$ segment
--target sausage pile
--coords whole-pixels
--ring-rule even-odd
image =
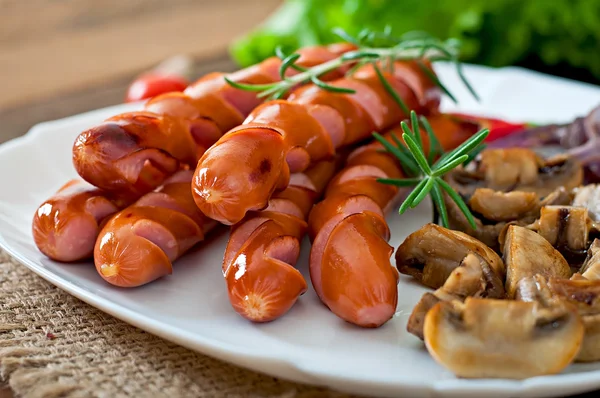
[[[222,269],[232,307],[240,315],[254,322],[268,322],[285,314],[309,286],[295,266],[299,256],[301,243],[307,233],[313,245],[310,257],[310,278],[319,297],[338,317],[362,327],[378,327],[391,318],[396,308],[398,274],[390,262],[389,229],[383,216],[403,194],[401,189],[376,182],[379,177],[396,178],[402,176],[401,164],[369,139],[373,131],[392,131],[406,116],[370,64],[346,77],[347,65],[320,77],[334,86],[354,89],[352,94],[328,91],[312,84],[296,87],[286,99],[263,102],[254,92],[242,90],[227,84],[222,73],[208,74],[182,92],[163,94],[149,100],[142,111],[120,114],[78,135],[73,146],[73,163],[81,179],[69,182],[37,209],[33,222],[33,237],[40,251],[54,260],[67,262],[84,260],[92,256],[99,275],[107,282],[120,287],[136,287],[172,273],[173,262],[198,243],[219,224],[231,225],[229,242],[225,250]],[[453,148],[474,132],[438,112],[441,91],[416,62],[397,62],[393,70],[383,72],[384,78],[409,109],[428,116],[445,150]],[[279,58],[271,58],[262,63],[226,76],[234,82],[263,84],[278,81]],[[354,47],[340,44],[326,47],[304,48],[297,64],[306,67],[326,62]]]
[[[44,254],[57,261],[79,261],[91,256],[101,222],[146,194],[161,186],[172,174],[181,169],[194,169],[198,160],[206,150],[220,138],[223,133],[242,122],[249,112],[262,102],[255,93],[236,89],[226,83],[223,73],[216,72],[201,78],[182,93],[176,92],[160,95],[146,102],[143,111],[116,115],[99,125],[81,133],[76,139],[73,148],[73,164],[79,175],[92,186],[80,181],[71,181],[54,196],[40,206],[33,220],[33,232],[35,243]],[[278,69],[281,62],[278,58],[269,58],[261,63],[228,75],[228,79],[241,83],[270,83],[279,80]],[[342,43],[326,47],[313,47],[300,50],[299,65],[309,67],[332,59],[354,47]],[[330,79],[344,74],[345,68],[331,73]]]

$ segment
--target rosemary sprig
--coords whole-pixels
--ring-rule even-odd
[[[482,129],[452,151],[443,153],[440,145],[426,118],[422,116],[418,118],[415,112],[411,111],[410,115],[411,127],[405,121],[401,122],[403,143],[392,134],[392,139],[396,145],[392,144],[379,134],[373,133],[374,137],[382,144],[387,151],[398,159],[408,177],[400,179],[378,179],[380,183],[402,187],[415,187],[409,194],[399,208],[399,213],[402,214],[410,208],[414,208],[429,195],[433,203],[434,209],[441,219],[442,226],[449,227],[447,208],[443,198],[444,192],[453,200],[464,214],[472,228],[477,229],[474,218],[465,202],[461,197],[447,182],[443,180],[443,176],[458,166],[465,164],[477,155],[483,148],[483,142],[489,133],[489,129]],[[421,138],[420,126],[427,132],[430,150],[425,155],[424,144]]]
[[[336,58],[321,64],[308,68],[295,64],[300,57],[298,53],[286,54],[278,47],[275,52],[282,61],[279,71],[281,80],[270,84],[249,84],[237,82],[225,77],[228,84],[242,90],[258,92],[258,97],[266,99],[278,99],[283,97],[293,88],[300,84],[311,82],[324,90],[341,93],[354,93],[354,90],[327,83],[322,80],[321,76],[344,65],[353,64],[347,74],[351,75],[359,68],[368,64],[372,64],[383,86],[403,111],[408,114],[409,109],[389,83],[383,71],[393,73],[394,61],[401,60],[418,60],[420,66],[432,82],[438,86],[453,101],[458,102],[452,94],[422,61],[428,58],[431,62],[442,61],[447,61],[455,64],[457,72],[463,82],[474,97],[478,99],[477,95],[463,74],[459,58],[459,43],[456,39],[440,40],[424,32],[408,32],[399,37],[393,36],[390,28],[386,27],[381,33],[364,28],[356,37],[337,27],[333,32],[343,40],[356,46],[356,50],[345,53]],[[286,74],[289,69],[299,72],[292,76]]]

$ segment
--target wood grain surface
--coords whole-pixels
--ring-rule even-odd
[[[53,119],[108,105],[122,102],[124,87],[135,74],[147,69],[173,55],[186,54],[200,60],[219,58],[226,59],[226,49],[231,40],[255,27],[280,4],[281,0],[63,0],[0,0],[0,142],[24,133],[34,124],[40,121]],[[80,102],[82,95],[86,98],[85,103]]]

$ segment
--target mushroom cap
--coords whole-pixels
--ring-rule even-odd
[[[497,253],[478,240],[464,233],[444,228],[430,222],[407,237],[397,250],[395,256],[397,269],[402,273],[412,276],[425,285],[437,289],[443,285],[453,270],[458,267],[468,253],[472,252],[482,257],[496,274],[503,278],[505,274],[505,267]]]
[[[507,229],[503,251],[503,256],[506,267],[506,282],[505,287],[509,298],[515,297],[518,283],[521,279],[539,274],[546,277],[570,278],[571,272],[569,265],[562,255],[545,239],[540,235],[535,232],[523,227],[515,225],[511,225]]]
[[[423,326],[426,313],[438,302],[442,300],[447,301],[457,300],[462,301],[467,297],[498,298],[505,298],[505,293],[502,279],[494,272],[484,258],[474,253],[469,253],[462,261],[460,265],[454,269],[442,287],[437,290],[433,293],[425,293],[414,308],[409,318],[407,325],[407,331],[423,340]]]
[[[575,308],[567,303],[559,302],[551,307],[547,308],[538,303],[506,300],[467,298],[465,302],[438,302],[426,315],[424,325],[424,338],[427,349],[436,361],[459,377],[472,378],[498,378],[521,379],[537,376],[555,374],[561,371],[573,361],[579,352],[584,334],[583,323]]]

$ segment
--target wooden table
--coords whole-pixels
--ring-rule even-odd
[[[0,142],[22,135],[34,124],[122,102],[127,85],[136,74],[154,66],[168,57],[180,54],[192,56],[206,67],[229,69],[235,67],[227,56],[227,45],[235,38],[252,29],[278,6],[282,0],[102,0],[0,0]]]
[[[280,4],[281,0],[122,0],[63,0],[59,2],[50,0],[0,0],[0,143],[23,134],[36,123],[68,116],[90,110],[121,103],[127,86],[138,73],[152,67],[166,58],[179,54],[192,55],[198,62],[197,75],[216,70],[232,70],[234,66],[226,52],[227,45],[234,38],[253,28]],[[0,398],[13,398],[9,388],[0,388]]]

